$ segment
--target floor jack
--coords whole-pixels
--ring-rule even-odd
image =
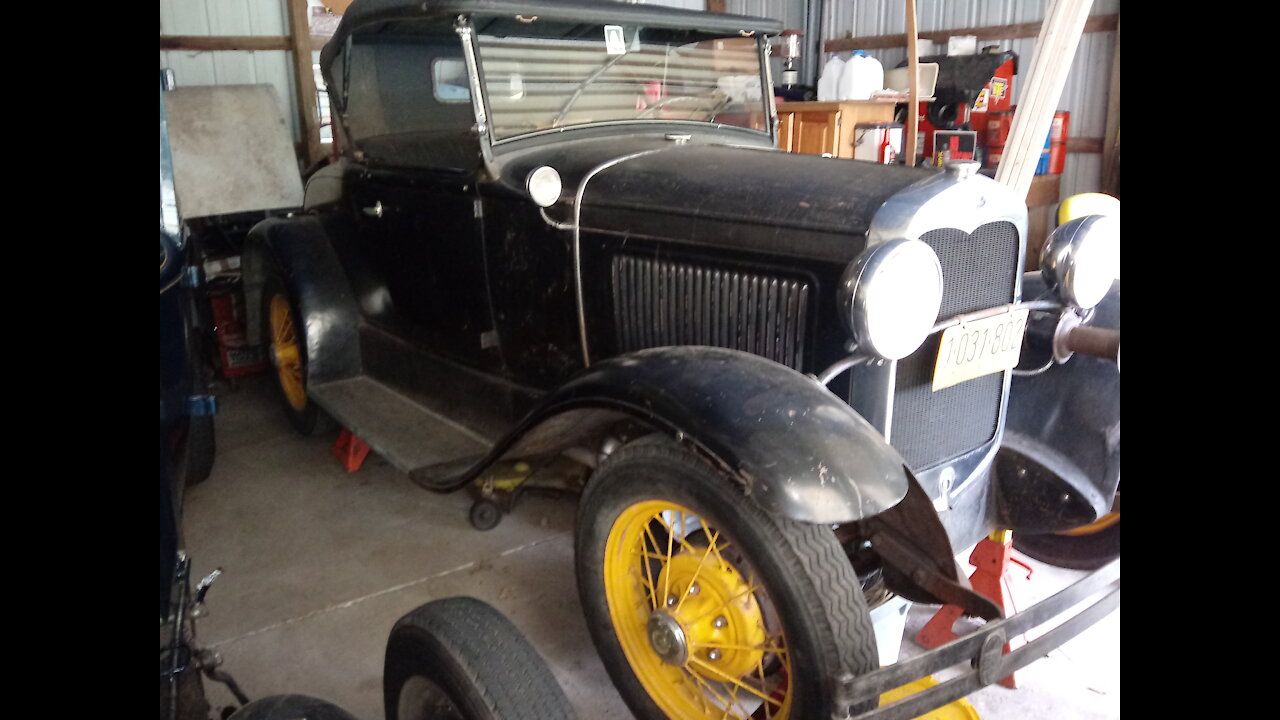
[[[992,533],[977,544],[970,556],[969,563],[976,568],[970,579],[974,590],[995,602],[1007,618],[1012,608],[1011,599],[1006,589],[1004,576],[1011,562],[1027,569],[1027,580],[1031,577],[1032,567],[1012,557],[1012,531],[1001,530]],[[964,613],[961,608],[951,603],[942,607],[926,624],[916,636],[917,642],[930,650],[960,637],[953,630],[954,623]],[[1017,688],[1015,673],[1011,674],[999,681],[1001,685],[1013,689]],[[1006,642],[1003,648],[1004,653],[1010,652],[1010,643]]]

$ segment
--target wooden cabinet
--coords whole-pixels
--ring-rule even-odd
[[[889,122],[893,120],[896,101],[864,101],[814,102],[778,102],[777,107],[779,122],[779,147],[790,152],[809,154],[829,154],[837,158],[854,158],[855,127],[860,124]]]

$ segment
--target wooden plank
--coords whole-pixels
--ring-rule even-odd
[[[1036,48],[1018,108],[1013,117],[1010,133],[995,179],[1011,188],[1019,197],[1026,197],[1048,133],[1093,0],[1052,0],[1036,43]]]
[[[1026,200],[1026,204],[1029,208],[1050,205],[1056,206],[1060,199],[1061,175],[1038,175],[1033,177]]]
[[[1102,191],[1118,198],[1120,194],[1120,58],[1121,51],[1120,40],[1120,29],[1117,23],[1114,54],[1108,97],[1105,132],[1103,140]]]
[[[320,159],[324,152],[320,141],[317,102],[317,92],[312,67],[312,47],[309,26],[307,0],[288,0],[288,13],[297,105],[303,141],[307,148],[305,164],[309,165]]]
[[[979,41],[1037,37],[1042,23],[1034,22],[1009,25],[960,28],[939,31],[919,32],[917,37],[930,40],[945,46],[949,37],[963,35],[975,35]],[[858,49],[866,50],[905,47],[907,43],[907,33],[827,40],[823,50],[828,53],[846,52]],[[1116,31],[1119,26],[1119,14],[1090,16],[1085,24],[1084,33]]]
[[[288,50],[292,49],[292,42],[289,37],[277,36],[160,36],[160,50],[213,51],[247,51]]]
[[[1104,153],[1104,138],[1088,138],[1076,137],[1074,138],[1069,138],[1066,143],[1066,151],[1069,153]]]
[[[722,13],[726,13],[726,0],[706,0],[706,10],[709,12]]]
[[[918,27],[915,0],[906,0],[906,16],[905,20],[907,48],[909,88],[908,93],[906,137],[904,142],[905,164],[909,167],[914,167],[917,162],[918,111],[920,96],[918,69]]]

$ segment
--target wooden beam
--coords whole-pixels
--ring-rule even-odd
[[[977,36],[979,42],[987,40],[998,40],[1037,37],[1042,23],[1023,23],[1010,25],[960,28],[939,31],[919,32],[918,37],[944,45],[950,36],[971,35]],[[828,40],[824,45],[825,53],[847,52],[858,49],[878,49],[903,47],[907,45],[907,34],[900,34],[869,36]],[[1086,22],[1083,32],[1103,32],[1117,30],[1119,26],[1119,14],[1090,16]]]
[[[905,19],[908,66],[908,92],[906,137],[904,142],[905,162],[908,167],[915,167],[917,160],[917,144],[920,89],[919,85],[918,68],[917,32],[918,28],[915,0],[905,0],[906,6]]]
[[[1104,153],[1104,142],[1103,138],[1070,137],[1066,142],[1066,152],[1071,153]]]
[[[1036,44],[1029,74],[1010,128],[1010,134],[995,179],[1011,188],[1018,197],[1025,198],[1029,189],[1064,86],[1093,0],[1051,0]]]
[[[726,13],[726,0],[706,0],[706,10],[709,12],[722,13]]]
[[[1121,52],[1120,39],[1120,29],[1117,24],[1116,31],[1113,62],[1108,97],[1103,153],[1102,180],[1102,191],[1118,198],[1120,194],[1120,59]]]
[[[306,146],[305,164],[309,166],[321,158],[324,151],[320,143],[316,88],[312,66],[312,45],[309,26],[307,0],[288,0],[289,25],[299,123],[303,141]]]
[[[292,48],[291,38],[282,36],[160,36],[160,50],[213,51],[249,51],[288,50]]]

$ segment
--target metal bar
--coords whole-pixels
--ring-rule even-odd
[[[856,720],[909,720],[968,695],[990,684],[983,681],[983,676],[998,680],[1030,664],[1084,631],[1119,606],[1119,589],[1117,588],[1088,608],[1034,641],[991,660],[990,667],[975,668],[955,678],[886,706],[855,716]]]
[[[1000,632],[1006,638],[1022,634],[1059,614],[1106,587],[1108,583],[1114,583],[1114,588],[1106,588],[1118,596],[1119,584],[1119,561],[1114,561],[1056,594],[1009,618],[986,623],[980,629],[912,659],[883,668],[855,678],[850,685],[850,696],[856,699],[874,696],[960,662],[977,658],[988,636]],[[1008,671],[994,677],[1004,677]]]

